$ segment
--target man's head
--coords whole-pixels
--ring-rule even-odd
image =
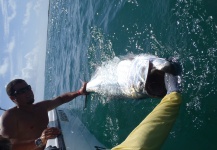
[[[16,80],[12,80],[8,85],[7,84],[6,91],[11,100],[17,104],[18,105],[26,104],[30,104],[34,103],[34,97],[33,93],[31,89],[31,86],[27,84],[25,80],[21,79],[14,79]]]
[[[8,96],[15,96],[15,91],[14,86],[17,84],[24,82],[27,82],[25,80],[21,79],[15,79],[10,82],[9,83],[6,88],[6,93],[7,91]]]

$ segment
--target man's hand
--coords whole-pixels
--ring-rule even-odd
[[[172,92],[180,92],[180,88],[178,82],[178,76],[175,76],[171,74],[167,73],[165,73],[164,82],[165,80],[165,85],[167,90],[167,94],[171,93]]]
[[[40,138],[42,141],[43,145],[46,145],[48,139],[52,139],[57,137],[57,136],[61,134],[61,132],[58,128],[54,127],[48,127],[50,128],[46,128],[42,133]]]
[[[79,94],[82,95],[88,95],[89,94],[86,90],[86,88],[87,82],[83,82],[82,86],[78,91]]]
[[[171,56],[168,60],[171,64],[171,72],[169,73],[170,72],[165,72],[165,75],[164,80],[167,92],[167,94],[171,93],[172,92],[180,92],[180,86],[178,80],[181,74],[182,70],[182,68],[180,64],[177,59],[178,58],[172,57]]]

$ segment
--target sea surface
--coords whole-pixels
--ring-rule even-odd
[[[178,58],[182,66],[182,91],[183,101],[180,110],[180,114],[175,124],[162,148],[164,150],[212,150],[217,149],[217,50],[217,0],[81,0],[51,0],[49,7],[48,34],[47,43],[45,81],[45,99],[50,99],[60,94],[65,92],[78,90],[82,84],[82,81],[89,81],[98,67],[115,57],[120,57],[130,53],[137,54],[147,53],[166,58],[173,56]],[[102,143],[107,147],[111,148],[123,141],[127,136],[145,117],[160,101],[160,99],[146,99],[142,100],[113,98],[91,92],[88,96],[85,109],[85,97],[83,96],[77,98],[71,102],[61,106],[76,113],[89,130]]]

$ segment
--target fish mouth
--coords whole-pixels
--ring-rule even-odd
[[[163,98],[166,94],[167,92],[164,79],[165,73],[167,73],[175,75],[175,76],[180,74],[181,72],[181,66],[177,60],[172,60],[172,58],[169,59],[165,61],[167,61],[161,69],[159,71],[151,62],[149,65],[150,67],[148,71],[148,74],[145,87],[146,90],[148,95],[151,97]]]
[[[146,90],[148,95],[151,97],[162,98],[166,95],[167,91],[165,86],[164,79],[165,72],[160,70],[149,70],[150,72],[148,74],[145,87]]]

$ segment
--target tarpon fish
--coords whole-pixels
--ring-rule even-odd
[[[130,98],[136,98],[136,99],[152,97],[157,97],[161,98],[166,95],[166,90],[164,80],[164,73],[171,73],[175,75],[176,71],[173,62],[166,59],[157,57],[157,56],[145,54],[140,55],[130,55],[123,58],[114,58],[117,60],[108,62],[106,66],[101,66],[101,68],[97,70],[95,74],[92,78],[87,84],[86,88],[87,92],[95,92],[100,93],[105,95],[116,96],[122,96]]]

